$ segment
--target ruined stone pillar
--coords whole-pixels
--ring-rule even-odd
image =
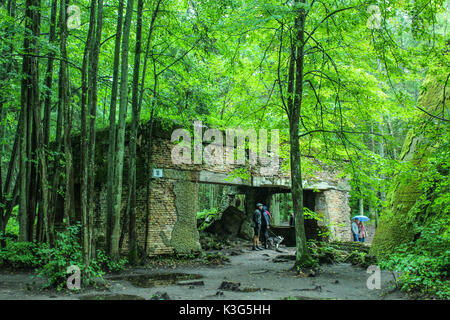
[[[280,224],[280,194],[272,194],[271,200],[270,203],[270,211],[272,220],[271,222],[273,226],[279,226]]]
[[[253,216],[253,213],[256,207],[256,190],[253,188],[245,188],[245,214],[246,216],[242,224],[239,232],[240,236],[246,239],[250,239],[252,238],[254,233],[253,228],[253,224],[252,220]]]
[[[245,195],[245,210],[247,217],[252,218],[254,210],[256,209],[256,190],[253,188],[246,188]]]
[[[335,241],[352,241],[350,214],[351,214],[351,210],[348,203],[349,191],[344,191],[332,189],[328,189],[323,192],[325,199],[327,210],[325,217],[329,219],[328,224],[331,232],[330,236],[330,240]]]

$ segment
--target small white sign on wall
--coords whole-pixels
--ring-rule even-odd
[[[155,178],[159,178],[163,177],[163,169],[153,169],[153,177]]]

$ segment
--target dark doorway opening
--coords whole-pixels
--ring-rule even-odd
[[[319,227],[318,222],[317,220],[312,218],[305,215],[304,226],[305,224],[305,233],[307,240],[319,240]],[[304,190],[303,192],[303,196],[304,208],[306,208],[312,211],[316,210],[315,209],[315,198],[317,193],[312,190]]]
[[[295,233],[295,226],[290,226],[288,222],[289,216],[293,211],[292,204],[292,198],[290,190],[276,190],[284,194],[280,198],[280,204],[281,224],[272,229],[276,234],[284,237],[285,239],[283,243],[288,246],[296,246]],[[316,219],[309,218],[306,214],[304,221],[306,240],[320,240],[319,232],[321,229]],[[311,190],[303,190],[303,203],[304,207],[314,212],[316,204],[315,200],[318,193]]]

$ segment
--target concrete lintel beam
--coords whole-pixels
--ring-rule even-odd
[[[257,176],[253,176],[252,181],[252,186],[255,187],[285,187],[290,188],[290,180],[289,178],[271,177]]]
[[[225,173],[220,173],[208,171],[200,171],[199,176],[199,182],[208,183],[222,184],[227,185],[234,185],[251,186],[251,185],[250,181],[243,179],[239,177],[236,177],[233,179],[230,178],[229,174]]]

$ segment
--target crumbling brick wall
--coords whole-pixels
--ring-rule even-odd
[[[137,143],[137,160],[136,221],[138,244],[141,250],[146,246],[148,255],[172,254],[178,252],[185,253],[200,250],[199,237],[196,225],[196,214],[198,210],[198,182],[205,182],[215,183],[222,178],[216,174],[226,175],[233,171],[237,166],[226,164],[220,165],[176,164],[172,162],[171,153],[173,145],[170,140],[170,132],[155,127],[152,137],[151,167],[163,169],[163,176],[158,178],[146,175],[147,169],[145,165],[149,141],[146,128],[141,128]],[[331,223],[331,238],[346,241],[351,241],[350,221],[350,209],[348,205],[348,191],[341,188],[347,183],[325,170],[315,176],[319,184],[315,183],[321,190],[320,197],[327,221]],[[97,166],[95,212],[96,242],[98,247],[103,246],[105,241],[106,201],[107,134],[98,133],[96,160]],[[247,166],[251,175],[250,180],[241,180],[242,186],[256,188],[266,186],[271,180],[261,179],[258,175],[258,166]],[[128,197],[127,179],[129,163],[125,152],[124,179],[121,210],[122,216],[121,221],[126,228],[127,221],[125,215]],[[278,187],[288,188],[285,183],[290,181],[289,172],[285,173],[280,172],[273,183],[281,183]],[[248,205],[256,200],[248,196],[246,202],[247,211],[253,212],[254,204]],[[126,231],[123,235],[122,248],[122,253],[126,253],[128,236]],[[226,181],[221,181],[225,184],[233,184]],[[151,188],[147,195],[147,186]]]
[[[350,210],[348,199],[349,193],[344,191],[332,189],[328,189],[323,191],[323,195],[325,199],[326,207],[327,214],[326,215],[329,226],[330,234],[330,240],[352,241],[351,227],[350,218],[351,208]]]

